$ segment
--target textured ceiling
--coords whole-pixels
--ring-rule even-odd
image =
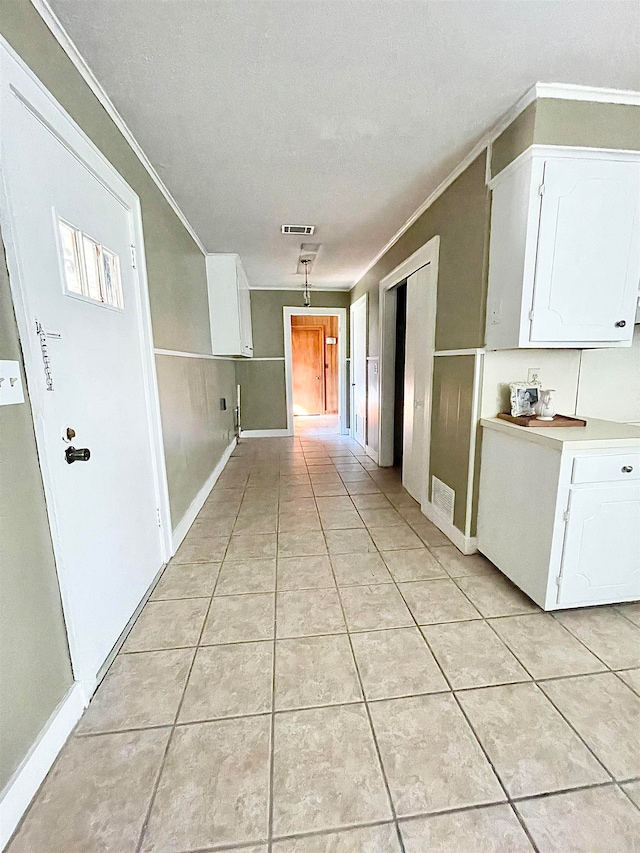
[[[487,130],[536,81],[639,89],[639,8],[635,0],[498,0],[437,0],[65,0],[50,0],[52,8],[165,182],[208,250],[240,253],[253,287],[299,286],[295,271],[301,238],[280,235],[281,223],[316,224],[314,240],[323,244],[312,274],[315,286],[348,287],[395,232]]]

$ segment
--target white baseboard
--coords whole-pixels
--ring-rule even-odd
[[[240,438],[254,438],[277,437],[290,437],[294,434],[285,428],[285,429],[250,430],[242,430],[240,434]]]
[[[445,517],[444,517],[432,503],[427,501],[422,505],[421,510],[426,517],[447,536],[456,547],[465,555],[469,555],[477,552],[477,537],[468,537],[456,527]]]
[[[379,464],[379,459],[378,452],[369,446],[367,444],[364,449],[367,456],[368,456],[377,464]]]
[[[4,849],[26,810],[85,708],[87,703],[83,687],[79,682],[75,682],[51,716],[21,764],[12,776],[0,797],[0,850]]]
[[[174,530],[172,536],[172,554],[175,554],[215,484],[225,467],[237,443],[235,437],[224,452],[221,458],[211,474],[201,488],[184,515]]]

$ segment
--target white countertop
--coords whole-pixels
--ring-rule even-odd
[[[640,426],[591,418],[585,418],[588,424],[584,427],[523,427],[498,418],[481,419],[480,424],[487,429],[492,429],[512,435],[516,434],[523,438],[537,443],[555,447],[559,450],[581,450],[623,447],[640,447]]]

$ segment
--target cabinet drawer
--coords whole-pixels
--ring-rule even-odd
[[[605,456],[579,457],[574,460],[571,482],[575,484],[586,483],[640,480],[640,452],[633,451],[628,453]]]

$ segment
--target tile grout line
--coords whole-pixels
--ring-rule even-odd
[[[276,680],[277,636],[278,575],[279,529],[280,501],[280,485],[278,479],[278,514],[276,528],[276,557],[275,561],[273,629],[272,654],[271,697],[270,731],[269,740],[269,775],[267,809],[267,852],[271,853],[273,846],[274,791],[275,777],[275,702]]]
[[[198,641],[194,650],[191,663],[170,731],[155,781],[153,786],[149,803],[135,849],[136,853],[141,853],[152,811],[157,795],[169,752],[177,726],[178,719],[183,705],[200,643],[209,617],[222,566],[231,541],[230,537],[225,548],[213,589],[198,636]]]
[[[401,833],[396,809],[386,772],[366,695],[360,671],[348,627],[346,616],[333,565],[329,556],[329,562],[336,586],[336,592],[340,606],[348,640],[352,661],[358,681],[371,734],[375,749],[379,767],[385,788],[401,853],[405,853],[405,846]],[[324,529],[323,535],[328,553],[328,545]]]

